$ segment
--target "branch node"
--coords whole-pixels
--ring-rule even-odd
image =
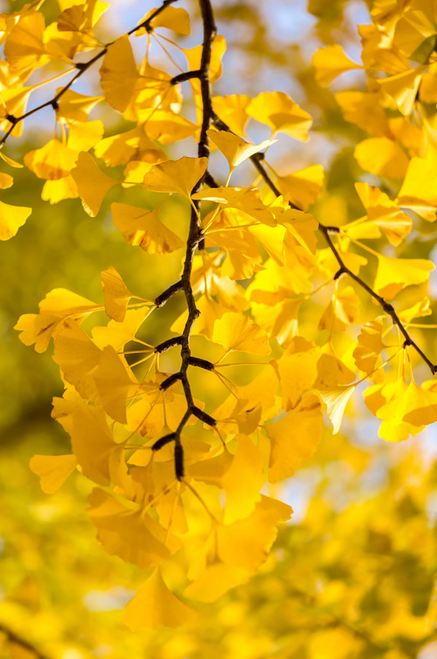
[[[344,274],[345,272],[345,270],[343,266],[341,266],[339,270],[338,270],[334,276],[334,281],[340,278],[340,276]]]
[[[88,65],[88,63],[86,62],[78,62],[75,64],[75,68],[80,71],[83,71],[87,69]]]
[[[9,121],[12,125],[14,125],[16,124],[18,120],[14,115],[10,114],[6,114],[5,119]]]
[[[209,371],[213,371],[214,369],[214,364],[211,362],[207,360],[200,358],[191,356],[188,358],[188,362],[190,365],[199,367]]]
[[[177,381],[182,379],[182,375],[180,371],[171,375],[167,378],[161,383],[160,388],[161,391],[165,391],[169,389],[172,385],[176,383]]]
[[[410,337],[409,337],[404,341],[403,346],[404,350],[405,349],[409,346],[411,346],[413,342],[412,341]]]
[[[154,348],[154,352],[160,354],[176,346],[178,346],[182,344],[183,337],[181,336],[176,336],[178,337],[173,337],[159,344]]]
[[[389,303],[388,303],[384,300],[382,300],[381,305],[386,313],[389,315],[393,316],[393,315],[395,312],[395,310],[393,306]]]
[[[176,438],[176,433],[170,433],[158,439],[151,447],[152,451],[157,451],[159,450],[169,443],[175,440]]]
[[[206,413],[196,406],[194,406],[191,410],[192,414],[198,418],[198,419],[207,424],[213,427],[216,426],[216,420],[208,414]]]
[[[56,113],[59,109],[59,105],[57,101],[57,100],[54,99],[51,103],[53,109]]]
[[[162,293],[155,299],[155,304],[157,308],[161,307],[174,295],[183,289],[183,284],[181,280],[172,285]]]

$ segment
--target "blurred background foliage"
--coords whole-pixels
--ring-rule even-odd
[[[437,656],[435,571],[437,563],[435,434],[431,431],[404,445],[389,446],[377,437],[377,427],[356,401],[343,435],[334,437],[327,429],[319,452],[293,479],[278,487],[282,499],[294,506],[294,521],[283,528],[271,555],[253,580],[223,596],[216,604],[202,605],[197,621],[183,629],[133,634],[121,625],[122,609],[144,579],[144,572],[104,553],[86,514],[88,483],[78,473],[54,496],[43,495],[27,463],[34,453],[68,453],[67,435],[50,418],[51,398],[63,391],[58,371],[49,354],[39,355],[19,342],[13,327],[20,314],[37,312],[37,304],[52,288],[67,288],[95,301],[103,301],[99,273],[112,264],[132,291],[152,299],[177,278],[183,253],[155,257],[128,245],[113,225],[108,206],[118,200],[153,208],[157,197],[147,192],[111,190],[97,218],[87,217],[77,199],[53,206],[41,201],[41,182],[25,169],[16,172],[16,185],[3,193],[4,202],[34,207],[33,215],[13,240],[0,245],[0,619],[0,658],[33,659],[34,652],[7,642],[1,630],[3,624],[50,658],[79,659],[86,657],[146,659],[260,659],[267,657],[310,659],[431,659]],[[313,213],[327,224],[340,224],[363,213],[352,183],[366,180],[353,157],[353,146],[366,135],[344,120],[331,91],[364,87],[360,72],[347,73],[328,90],[316,84],[310,56],[324,43],[341,43],[352,59],[360,56],[356,24],[369,22],[368,8],[364,2],[341,0],[214,0],[217,22],[227,41],[223,76],[214,87],[215,95],[243,93],[253,96],[262,91],[285,91],[315,118],[310,141],[303,145],[283,136],[277,146],[275,168],[284,173],[322,162],[326,169],[326,190]],[[100,38],[105,42],[133,26],[155,3],[114,0],[102,24]],[[25,127],[24,136],[7,147],[13,158],[40,145],[41,132],[54,130],[51,112],[40,114]],[[168,339],[170,323],[184,310],[180,300],[151,316],[147,332],[151,343]],[[177,199],[165,207],[171,228],[183,238],[187,227],[187,205]],[[431,241],[416,242],[413,232],[404,250],[414,246],[414,258],[430,256]],[[108,135],[126,128],[108,112],[104,118]],[[167,151],[174,158],[193,150],[194,144],[183,141]],[[193,35],[181,41],[185,47],[201,41],[201,23],[194,21]],[[226,393],[213,386],[203,394],[208,407]],[[48,21],[60,11],[55,0],[47,0],[42,7]],[[96,72],[77,91],[98,92]],[[1,11],[18,10],[25,2],[1,2]],[[169,584],[177,583],[181,576],[175,567],[165,577]],[[435,355],[435,341],[429,335],[419,340]],[[400,297],[402,307],[415,302],[416,292]],[[239,181],[249,183],[254,177],[248,165]],[[195,1],[180,3],[198,16]],[[251,134],[254,140],[267,138],[260,130]],[[194,112],[187,96],[186,115]],[[213,166],[223,167],[218,156]],[[315,322],[307,313],[304,322]],[[32,103],[42,102],[37,93]]]

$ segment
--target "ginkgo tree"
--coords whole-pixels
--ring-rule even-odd
[[[366,91],[342,91],[334,95],[345,119],[370,135],[355,146],[354,157],[368,179],[356,181],[354,191],[362,206],[361,216],[341,222],[333,215],[327,222],[317,215],[317,201],[323,193],[324,173],[320,164],[278,174],[274,152],[285,139],[307,143],[313,121],[309,113],[284,92],[260,92],[254,99],[242,94],[215,96],[214,83],[221,77],[226,44],[216,25],[214,0],[201,0],[188,11],[175,0],[165,0],[126,33],[105,45],[94,35],[109,3],[60,0],[56,19],[46,25],[42,2],[32,2],[15,12],[1,15],[4,50],[1,86],[1,188],[13,186],[12,169],[24,166],[8,154],[9,144],[25,132],[27,119],[50,107],[55,120],[54,137],[24,155],[23,165],[44,182],[41,199],[52,204],[79,198],[86,214],[96,217],[106,196],[117,186],[124,199],[111,204],[112,221],[128,244],[149,254],[180,255],[180,276],[156,297],[145,289],[129,290],[124,281],[127,275],[111,266],[101,273],[103,304],[60,287],[47,292],[36,313],[23,313],[16,323],[21,341],[42,354],[53,343],[53,357],[65,386],[63,397],[54,397],[52,415],[71,437],[71,454],[34,456],[30,464],[46,494],[55,493],[75,469],[96,486],[89,496],[89,515],[105,551],[146,571],[143,586],[127,605],[124,620],[130,629],[183,626],[195,617],[196,602],[212,602],[255,575],[275,541],[279,525],[290,520],[293,510],[276,496],[273,485],[292,476],[317,451],[325,425],[338,434],[347,407],[363,394],[368,412],[380,420],[379,437],[392,443],[409,439],[437,420],[437,361],[417,330],[436,327],[416,320],[432,314],[427,282],[435,265],[414,251],[428,224],[436,220],[437,145],[435,135],[437,93],[435,4],[430,0],[401,3],[371,2],[372,23],[358,28],[362,43],[362,64],[351,61],[337,43],[317,50],[312,61],[318,85],[327,86],[347,71],[360,71],[366,80]],[[32,208],[0,202],[0,238],[6,241],[27,228]],[[179,38],[190,33],[190,16],[200,11],[203,42],[194,48],[181,47]],[[183,235],[172,226],[165,209],[176,195],[187,214]],[[73,85],[99,67],[100,95],[92,96],[74,91]],[[165,580],[166,565],[180,567],[186,581],[181,592],[172,592]],[[181,303],[185,308],[170,326],[160,320],[161,308]],[[40,104],[31,105],[33,92],[59,79],[60,86]],[[152,318],[160,326],[161,341],[151,344],[142,338]],[[115,134],[104,126],[109,109],[123,121],[123,130]],[[221,386],[221,401],[213,408],[205,404],[205,389]],[[155,44],[164,46],[168,66],[156,68]],[[173,159],[170,145],[186,139],[186,155]],[[265,130],[257,145],[247,135],[255,125]],[[242,169],[252,177],[249,185],[233,184]],[[185,116],[182,91],[192,100],[193,116]],[[405,306],[401,291],[414,286],[414,300]],[[134,54],[133,39],[141,41],[141,61]],[[28,84],[36,70],[43,81]],[[238,369],[252,377],[243,382]]]

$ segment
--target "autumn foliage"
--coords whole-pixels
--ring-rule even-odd
[[[110,266],[101,273],[102,298],[95,301],[60,286],[48,291],[36,309],[24,309],[15,326],[21,342],[41,353],[51,349],[64,386],[64,394],[53,398],[52,416],[71,438],[71,454],[35,455],[29,463],[45,494],[54,494],[76,470],[95,485],[89,495],[88,515],[106,552],[144,570],[144,583],[125,608],[124,622],[132,631],[194,625],[198,610],[252,579],[264,565],[281,526],[291,519],[292,507],[281,500],[282,484],[312,460],[324,464],[324,442],[339,447],[345,419],[350,433],[353,419],[379,419],[379,442],[400,442],[416,436],[437,420],[437,358],[424,330],[433,330],[430,276],[435,267],[429,255],[435,241],[432,227],[437,211],[437,104],[436,9],[433,0],[368,2],[372,22],[357,27],[362,47],[361,62],[351,60],[339,44],[329,42],[314,53],[312,73],[320,93],[346,72],[357,72],[357,89],[334,92],[335,103],[358,137],[352,154],[360,170],[347,193],[358,213],[336,213],[320,163],[296,171],[292,161],[275,156],[277,148],[297,140],[304,154],[313,121],[310,113],[283,91],[262,91],[252,98],[245,94],[217,95],[213,86],[221,77],[221,89],[226,89],[225,40],[216,24],[214,0],[200,0],[184,8],[175,0],[165,0],[128,31],[105,45],[95,35],[108,3],[60,0],[55,20],[46,23],[43,2],[27,4],[16,12],[0,14],[4,57],[1,68],[2,189],[13,186],[12,168],[25,167],[43,182],[41,199],[51,204],[77,199],[77,212],[96,217],[109,195],[112,222],[131,249],[177,261],[181,274],[156,294],[145,286],[126,286],[130,274]],[[433,638],[429,625],[436,615],[431,587],[422,603],[410,603],[407,587],[391,628],[387,615],[374,639],[362,625],[370,592],[358,584],[340,614],[328,608],[338,600],[334,591],[321,604],[315,581],[300,587],[301,616],[314,616],[325,635],[299,639],[298,624],[289,647],[278,654],[233,654],[228,656],[333,657],[385,657],[389,659],[417,656],[392,638],[416,618],[414,651]],[[309,515],[314,529],[330,527],[339,544],[335,562],[346,570],[347,533],[360,535],[381,504],[337,518],[315,501]],[[15,160],[8,152],[13,140],[25,134],[27,119],[49,107],[56,121],[54,134]],[[5,241],[24,231],[33,218],[23,190],[22,205],[0,202],[0,238]],[[304,557],[297,555],[306,542],[315,570],[323,541],[305,530],[293,549],[297,568]],[[373,547],[390,557],[395,543],[382,521],[373,531]],[[98,69],[100,91],[95,96],[76,92],[73,84]],[[435,541],[419,523],[407,530],[413,543],[423,541],[435,563]],[[200,46],[184,47],[192,22],[204,32]],[[359,450],[339,448],[359,473],[365,467]],[[380,564],[362,560],[362,567],[378,583]],[[35,92],[57,80],[41,103],[31,103]],[[157,68],[154,50],[161,45],[167,58],[166,68]],[[183,154],[173,158],[173,145],[183,140]],[[281,576],[286,584],[294,580],[292,566]],[[10,645],[20,647],[20,640],[7,630]],[[149,341],[151,322],[159,339]],[[141,60],[132,45],[141,41]],[[432,490],[433,476],[422,476]],[[167,307],[178,311],[170,321]],[[278,601],[297,595],[283,592]],[[342,648],[330,655],[325,647]]]

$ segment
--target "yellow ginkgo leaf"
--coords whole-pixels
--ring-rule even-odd
[[[314,165],[295,172],[286,176],[277,178],[277,185],[286,203],[290,202],[305,211],[314,203],[322,188],[324,180],[324,171],[322,165]]]
[[[327,413],[333,425],[333,435],[339,432],[345,409],[350,398],[355,389],[356,384],[345,386],[341,386],[326,390],[321,392],[321,396],[324,402],[327,406]]]
[[[422,77],[426,70],[427,66],[419,66],[410,70],[382,79],[378,80],[380,88],[394,100],[401,113],[408,116],[411,113]]]
[[[127,423],[126,414],[126,408],[127,398],[134,395],[138,388],[138,384],[130,369],[126,369],[126,364],[121,360],[112,346],[105,346],[102,351],[100,361],[97,367],[93,373],[93,377],[96,384],[100,403],[108,415],[113,419],[121,423]]]
[[[289,520],[293,511],[290,506],[272,498],[262,495],[260,501],[256,504],[254,512],[245,519],[237,521],[228,525],[217,525],[217,548],[219,557],[225,564],[241,567],[253,574],[259,565],[266,560],[268,552],[277,536],[277,525]]]
[[[412,222],[411,218],[400,210],[396,203],[392,201],[389,197],[375,186],[370,186],[364,182],[357,182],[355,187],[360,198],[368,213],[367,221],[363,222],[352,223],[344,227],[345,231],[352,237],[358,238],[371,237],[379,237],[380,233],[378,230],[374,235],[371,231],[364,235],[366,229],[371,222],[371,227],[381,228],[385,234],[390,243],[394,245],[398,246],[410,231],[412,226]]]
[[[58,102],[57,116],[71,121],[86,122],[89,114],[94,107],[103,99],[103,96],[87,96],[76,92],[69,88],[65,93],[63,93]],[[58,94],[62,88],[56,90]]]
[[[260,490],[264,482],[263,463],[262,455],[260,450],[246,434],[240,434],[235,437],[237,448],[233,461],[220,482],[226,494],[226,503],[224,517],[224,524],[230,524],[251,514],[260,498]]]
[[[168,144],[185,139],[193,135],[197,129],[196,125],[184,117],[169,110],[157,110],[154,108],[150,110],[150,117],[144,117],[145,122],[144,127],[148,137],[153,140],[158,140],[160,144]],[[160,161],[167,160],[164,156]]]
[[[267,426],[267,431],[271,441],[271,449],[269,475],[270,482],[275,482],[292,476],[304,460],[309,458],[314,454],[321,439],[323,426],[321,404],[319,399],[314,393],[308,393],[303,395],[302,399],[298,406],[277,422]]]
[[[437,174],[435,164],[432,160],[416,157],[411,159],[401,188],[398,195],[397,202],[400,206],[406,207],[413,210],[427,221],[433,221],[436,219],[437,201]]]
[[[134,296],[127,288],[123,280],[117,271],[111,265],[109,268],[101,273],[102,286],[105,300],[105,311],[109,317],[118,322],[122,322],[125,318],[128,302]]]
[[[52,494],[58,491],[61,486],[76,467],[78,463],[76,455],[58,455],[54,456],[48,455],[35,455],[30,461],[29,465],[31,470],[40,477],[41,490],[47,494]]]
[[[42,65],[48,61],[44,44],[44,31],[45,23],[43,15],[39,11],[34,11],[21,17],[12,29],[7,37],[4,50],[6,59],[13,70],[19,72],[35,69]]]
[[[357,340],[357,346],[354,351],[353,354],[357,368],[369,374],[374,370],[380,358],[380,354],[385,347],[385,345],[382,339],[383,326],[380,321],[374,320],[363,325]]]
[[[104,132],[104,124],[99,120],[94,121],[82,122],[70,122],[69,127],[69,132],[67,144],[68,148],[76,152],[88,151],[100,141]]]
[[[142,128],[136,128],[120,134],[113,135],[102,140],[94,147],[95,154],[98,158],[102,158],[107,166],[115,166],[128,163],[133,159],[145,166],[148,165],[148,171],[152,164],[166,160],[167,158],[165,154],[154,141],[147,136]],[[142,182],[145,171],[138,182]],[[142,158],[148,162],[136,160]],[[127,178],[131,180],[126,174]]]
[[[250,144],[240,137],[228,131],[218,131],[214,129],[210,129],[207,131],[210,138],[227,159],[231,172],[239,165],[254,154],[259,152],[275,143],[278,140],[266,140],[257,145]]]
[[[105,98],[109,105],[120,112],[124,112],[128,106],[134,91],[139,76],[128,35],[123,35],[108,46],[100,71],[100,80],[101,86],[105,94]]]
[[[336,332],[341,331],[356,321],[358,310],[358,305],[359,301],[357,295],[351,286],[347,286],[334,294],[331,300],[320,319],[318,327],[319,330],[327,329],[331,332]]]
[[[219,487],[222,487],[222,483],[225,475],[230,468],[234,458],[226,448],[222,453],[211,458],[206,457],[206,459],[196,463],[188,468],[191,477],[202,482]]]
[[[56,139],[52,139],[43,147],[34,151],[28,152],[25,156],[24,161],[27,167],[36,174],[38,178],[53,180],[57,180],[69,175],[71,171],[75,166],[79,155],[73,151]]]
[[[154,166],[145,176],[143,180],[143,186],[149,190],[159,192],[172,192],[179,193],[189,198],[194,187],[203,176],[208,166],[208,159],[204,157],[202,158],[190,158],[184,156],[176,161],[170,160]]]
[[[357,64],[348,58],[340,45],[334,44],[323,48],[319,48],[314,55],[312,60],[312,64],[316,70],[315,78],[320,85],[327,86],[336,78],[344,72],[355,69],[363,69],[362,65]]]
[[[68,316],[75,317],[84,316],[103,307],[67,289],[61,288],[56,288],[46,294],[45,298],[39,303],[40,310],[43,314],[56,316],[60,318],[65,318]]]
[[[89,512],[91,519],[97,530],[97,536],[105,549],[109,554],[118,556],[124,560],[141,568],[146,569],[167,559],[180,547],[180,542],[176,536],[165,529],[147,513],[138,507],[127,507],[110,494],[100,489],[94,489],[88,498],[91,505]]]
[[[57,325],[61,321],[55,316],[50,316],[38,314],[22,314],[13,328],[20,332],[19,337],[23,344],[29,346],[35,344],[35,351],[41,353],[45,351],[49,345],[50,339]]]
[[[182,34],[187,36],[191,33],[190,24],[190,18],[188,13],[185,9],[168,5],[153,20],[150,25],[154,29],[160,28],[160,27],[169,29],[179,34]],[[157,9],[153,9],[142,19],[141,23],[148,19]],[[145,33],[145,29],[135,31],[136,36],[140,36]]]
[[[19,163],[11,158],[7,156],[0,151],[0,158],[5,162],[12,167],[17,168],[23,168],[23,165]]]
[[[32,212],[32,208],[10,205],[0,201],[0,240],[5,241],[16,235],[20,227],[24,225],[26,221]]]
[[[107,422],[105,413],[101,407],[93,406],[82,403],[74,408],[72,415],[72,426],[71,439],[73,451],[81,467],[83,474],[92,481],[103,486],[108,486],[112,482],[115,462],[122,456],[123,447],[115,442]]]
[[[49,201],[52,205],[66,199],[73,199],[79,196],[77,189],[76,183],[71,175],[69,175],[57,180],[46,180],[42,189],[41,198],[45,201]]]
[[[228,312],[215,322],[213,336],[212,340],[220,345],[228,352],[235,350],[267,355],[271,352],[268,340],[268,335],[255,323],[251,321],[248,317],[238,313]]]
[[[429,425],[437,421],[437,393],[420,387],[413,381],[411,381],[406,392],[404,404],[404,414],[402,418],[403,422],[418,426]]]
[[[164,626],[172,628],[176,628],[185,625],[195,619],[196,615],[195,611],[182,602],[168,589],[163,580],[159,568],[157,568],[139,591],[126,607],[124,615],[124,622],[133,632],[146,628],[157,629]]]
[[[336,100],[340,107],[345,120],[355,124],[374,137],[390,137],[390,132],[388,120],[385,114],[384,109],[380,104],[380,93],[372,93],[356,91],[343,91],[334,95]]]
[[[430,272],[434,270],[435,266],[430,260],[420,259],[404,259],[378,255],[378,267],[374,285],[375,291],[380,295],[389,299],[393,298],[398,292],[408,286],[422,284],[428,280]]]
[[[237,135],[244,135],[246,125],[249,119],[247,112],[247,107],[251,100],[249,96],[245,95],[229,95],[231,96],[217,97],[213,97],[212,102],[214,110],[222,121],[229,127],[231,131]]]
[[[329,341],[322,349],[322,353],[317,363],[317,378],[313,386],[320,391],[333,388],[339,385],[349,384],[355,380],[355,374],[338,356]]]
[[[187,597],[203,602],[210,603],[214,602],[225,593],[239,585],[247,582],[250,577],[250,572],[243,567],[226,564],[217,560],[206,567],[185,590],[184,593]]]
[[[145,308],[128,310],[122,322],[111,320],[106,327],[101,326],[97,326],[92,329],[92,333],[93,339],[97,346],[102,349],[106,346],[111,345],[117,352],[121,351],[126,343],[133,340],[137,331],[142,323],[151,312],[153,308]]]
[[[100,361],[101,351],[75,321],[70,319],[65,319],[59,323],[54,334],[55,349],[53,359],[59,365],[66,380],[73,385],[81,396],[88,400],[95,400],[97,396],[96,386],[92,376],[92,372]]]
[[[283,132],[301,141],[308,141],[307,131],[311,128],[312,122],[311,116],[298,105],[288,96],[282,92],[265,92],[260,94],[250,102],[247,108],[248,115],[259,121],[268,125],[272,130],[272,134],[279,132]]]
[[[283,411],[286,412],[295,407],[299,402],[304,392],[311,388],[317,376],[317,364],[319,357],[319,349],[313,343],[308,341],[302,337],[297,336],[292,339],[286,352],[278,361],[278,366],[282,390],[282,403]]]
[[[5,173],[0,173],[0,189],[7,189],[11,187],[12,187],[14,181],[13,177]]]
[[[111,209],[115,225],[122,233],[127,242],[132,245],[140,245],[147,253],[167,254],[183,247],[184,244],[180,238],[163,224],[159,218],[159,214],[158,209],[149,210],[132,206],[125,204],[115,203],[111,205]]]
[[[272,206],[271,209],[275,216],[278,222],[285,226],[292,235],[303,248],[311,254],[316,254],[317,237],[315,236],[315,232],[318,228],[319,224],[311,214],[299,210],[291,209],[283,210],[282,208]]]
[[[276,225],[272,210],[265,205],[259,198],[259,190],[255,188],[225,187],[220,187],[211,189],[205,189],[193,195],[193,199],[213,201],[222,205],[228,208],[234,208],[240,210],[263,223],[272,226]]]
[[[111,188],[120,182],[110,178],[101,171],[90,154],[82,151],[79,156],[77,162],[77,166],[70,172],[77,186],[78,193],[81,199],[84,209],[91,217],[95,217],[99,211],[104,198],[106,194]]]
[[[362,141],[355,149],[354,156],[362,169],[372,174],[390,178],[403,178],[407,171],[409,161],[408,158],[398,143],[385,137],[373,138]]]

